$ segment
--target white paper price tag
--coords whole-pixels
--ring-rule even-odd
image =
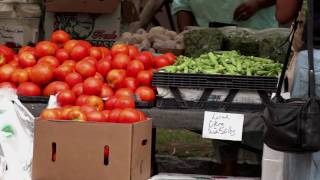
[[[244,115],[242,114],[223,113],[215,112],[210,112],[206,111],[204,116],[204,120],[202,136],[204,138],[214,139],[225,140],[238,141],[242,141],[243,124],[244,120]]]

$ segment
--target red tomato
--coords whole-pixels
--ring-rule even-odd
[[[100,48],[98,47],[92,47],[90,50],[90,56],[95,58],[96,60],[100,60],[102,57],[102,53]]]
[[[98,61],[96,68],[97,68],[97,72],[98,72],[103,76],[107,76],[108,72],[112,69],[112,66],[111,61],[105,60],[101,59],[103,60]]]
[[[92,112],[97,111],[95,107],[87,105],[83,105],[80,107],[80,110],[87,115],[88,113]],[[85,102],[83,103],[85,104]]]
[[[103,84],[101,91],[100,97],[104,98],[108,98],[114,95],[113,89],[109,86],[107,84]]]
[[[89,51],[92,47],[91,43],[85,40],[78,40],[79,44],[84,45],[82,46],[86,47]]]
[[[81,113],[80,109],[72,109],[68,114],[68,118],[69,116],[70,120],[80,121],[82,122],[87,120],[87,119],[86,115],[82,112]]]
[[[93,57],[86,57],[80,61],[85,62],[87,62],[95,66],[97,65],[98,61]]]
[[[0,51],[0,66],[1,66],[7,63],[6,59],[4,55],[4,53],[3,55]]]
[[[84,81],[83,86],[83,90],[84,94],[91,95],[93,95],[100,96],[102,87],[103,85],[103,81],[96,79],[98,78],[91,77],[89,78],[88,78]]]
[[[103,82],[104,82],[104,77],[98,72],[96,72],[96,73],[93,77]]]
[[[108,83],[111,87],[116,89],[121,88],[122,85],[124,80],[125,80],[126,75],[126,71],[121,69],[114,69],[110,71],[107,76],[107,81]]]
[[[69,59],[70,58],[68,52],[64,49],[60,49],[56,51],[55,57],[59,60],[60,64]]]
[[[15,69],[15,67],[11,65],[7,64],[6,64],[0,67],[0,82],[7,82],[11,80],[11,77]]]
[[[14,56],[16,57],[7,64],[9,64],[15,67],[19,67],[19,61],[18,56]]]
[[[105,109],[110,110],[114,109],[115,102],[116,102],[118,98],[115,96],[114,96],[110,97],[110,98],[106,100],[105,105]]]
[[[109,115],[111,111],[109,110],[104,110],[100,113],[102,113],[104,117],[104,121],[106,122],[109,122]]]
[[[153,76],[151,71],[142,71],[138,73],[137,78],[136,78],[140,85],[149,86],[151,86],[152,82],[152,76]]]
[[[57,50],[58,50],[58,46],[54,43],[49,41],[42,41],[38,43],[37,43],[35,48],[36,52],[36,56],[40,58],[40,57],[47,56],[54,56]]]
[[[60,110],[56,109],[46,109],[42,111],[40,115],[40,119],[43,120],[60,120],[61,118],[61,114]]]
[[[153,58],[152,54],[150,57],[150,54],[147,52],[142,52],[136,56],[135,59],[140,61],[144,64],[144,68],[147,69],[145,70],[152,69],[153,65]]]
[[[61,111],[60,115],[62,120],[70,120],[69,114],[73,109],[73,107],[65,107],[61,109]]]
[[[140,116],[140,121],[146,121],[147,120],[147,116],[141,111],[137,110]]]
[[[9,88],[16,89],[16,85],[14,83],[10,82],[1,82],[0,85],[0,89],[3,88]]]
[[[72,48],[71,53],[70,51],[70,56],[73,60],[78,61],[88,56],[89,56],[89,50],[86,46],[79,43],[80,44],[78,44]]]
[[[101,112],[97,111],[92,111],[94,112],[90,112],[86,114],[87,118],[87,121],[94,122],[105,122],[105,117]]]
[[[134,95],[134,91],[130,90],[132,89],[126,88],[121,88],[117,90],[115,94],[115,96],[120,97],[124,96],[127,97],[133,97]]]
[[[59,81],[55,81],[53,82],[52,82],[46,86],[43,92],[43,95],[46,96],[55,95],[59,93],[60,91],[69,90],[70,88],[65,82]]]
[[[24,69],[15,69],[11,77],[11,81],[15,83],[20,84],[24,82],[27,82],[29,78],[28,75],[28,71]]]
[[[127,67],[130,62],[131,61],[129,56],[125,54],[119,53],[115,55],[112,62],[112,68],[115,69],[127,69]]]
[[[139,84],[138,80],[132,77],[126,77],[123,83],[123,87],[126,88],[130,89],[134,92],[139,86]]]
[[[115,123],[119,122],[119,117],[122,110],[120,109],[113,109],[109,114],[109,118],[108,122],[111,122]]]
[[[19,55],[24,52],[29,52],[34,56],[36,56],[36,51],[34,47],[26,46],[22,47],[20,50],[19,48],[18,55]]]
[[[154,62],[154,67],[157,69],[171,65],[171,63],[169,59],[165,56],[164,55],[160,55],[160,56],[155,57]]]
[[[112,58],[110,50],[108,48],[104,47],[99,47],[99,48],[101,52],[102,58],[104,58],[108,56],[111,56]]]
[[[86,95],[82,94],[81,96],[80,94],[76,100],[76,103],[74,103],[78,106],[84,106],[86,103],[86,101],[89,96],[90,95]]]
[[[76,71],[84,78],[87,78],[95,75],[96,71],[96,67],[90,63],[86,62],[83,62],[81,61],[77,63],[75,69],[76,67]]]
[[[137,112],[138,111],[132,108],[127,108],[125,109],[124,109],[120,112],[118,122],[121,123],[134,123],[140,121],[140,114]]]
[[[62,107],[68,105],[72,105],[74,104],[76,100],[76,96],[74,92],[70,90],[63,90],[58,93],[57,98],[58,105]]]
[[[25,83],[21,83],[18,87],[17,90],[17,94],[20,96],[40,96],[41,94],[41,90],[39,86],[34,83],[30,82],[23,82]]]
[[[0,45],[0,53],[4,55],[6,62],[11,62],[9,61],[13,60],[14,56],[15,56],[15,52],[10,48],[4,45]]]
[[[79,73],[75,72],[72,72],[68,74],[65,76],[65,82],[71,87],[72,87],[77,84],[83,82],[83,78],[82,77]]]
[[[68,41],[70,40],[70,35],[64,31],[62,30],[56,30],[58,31],[54,31],[51,36],[51,41],[55,43],[62,44],[63,44]]]
[[[37,62],[36,57],[30,52],[26,51],[21,53],[18,55],[18,58],[19,66],[23,68],[30,67],[31,67],[37,64]]]
[[[125,54],[127,55],[129,54],[129,50],[128,45],[124,44],[115,44],[117,45],[113,45],[112,49],[111,47],[111,52],[113,56],[114,56],[119,53]]]
[[[68,66],[60,65],[62,66],[60,66],[55,69],[54,68],[54,73],[55,79],[59,80],[60,81],[65,81],[66,76],[73,72],[74,71],[72,67]]]
[[[135,108],[135,99],[132,97],[124,96],[120,96],[122,97],[118,97],[118,99],[116,101],[114,105],[114,108],[118,108],[122,109],[127,108]]]
[[[77,84],[72,87],[72,91],[77,95],[75,96],[79,96],[83,94],[83,83],[79,83]]]
[[[155,93],[152,88],[146,86],[142,86],[138,88],[135,92],[136,96],[137,96],[138,100],[143,101],[151,102],[155,100],[156,96]]]
[[[132,59],[136,57],[139,53],[139,49],[135,46],[131,45],[128,45],[129,53],[130,58]]]
[[[97,96],[89,96],[86,100],[85,105],[87,105],[95,107],[96,110],[98,111],[102,111],[104,108],[104,104],[102,98],[101,98]]]
[[[30,80],[35,83],[39,85],[44,85],[49,83],[53,78],[53,68],[48,65],[43,64],[39,64],[31,68],[30,76]]]
[[[142,62],[137,60],[132,60],[134,61],[131,61],[127,67],[127,75],[131,77],[135,77],[134,78],[138,75],[138,73],[144,70],[144,66]]]
[[[72,50],[79,42],[76,40],[70,40],[65,43],[63,48],[67,51],[70,56]]]
[[[76,61],[72,60],[67,60],[65,61],[64,61],[62,65],[71,66],[73,68],[75,68],[76,64]]]
[[[58,59],[53,56],[45,56],[41,58],[40,58],[37,63],[38,64],[47,64],[53,67],[54,68],[58,67],[60,63]]]
[[[176,59],[176,56],[172,53],[165,53],[164,56],[166,56],[168,59],[170,63],[170,65],[174,64]]]

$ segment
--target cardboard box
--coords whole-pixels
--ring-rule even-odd
[[[32,180],[37,180],[131,180],[147,180],[151,174],[151,134],[152,122],[148,121],[131,124],[95,123],[89,123],[66,121],[46,121],[36,120],[35,125],[34,151]],[[108,165],[104,165],[104,147],[109,146],[109,161]]]
[[[121,18],[121,4],[117,0],[103,1],[90,1],[90,5],[86,8],[82,9],[82,4],[76,3],[77,0],[73,0],[69,3],[70,2],[66,3],[62,0],[57,0],[52,2],[50,1],[47,2],[47,10],[56,11],[54,12],[46,12],[44,27],[45,33],[45,38],[49,40],[53,31],[58,29],[62,29],[71,34],[73,39],[82,39],[90,41],[93,45],[98,46],[102,46],[111,47],[120,34]],[[95,4],[99,2],[103,3],[110,2],[110,6],[100,5],[95,6],[98,13],[103,11],[99,11],[99,8],[105,9],[104,14],[90,14],[91,10],[90,8],[92,2]],[[51,4],[59,4],[60,2],[64,2],[63,4],[68,4],[72,5],[69,10],[69,5],[65,7],[63,6],[60,8],[54,8],[52,7],[59,7]],[[113,6],[116,4],[117,5],[114,9]],[[76,13],[69,13],[71,12],[78,12]]]

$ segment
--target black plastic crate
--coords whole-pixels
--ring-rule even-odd
[[[278,78],[274,77],[246,76],[241,76],[219,75],[191,74],[177,73],[166,73],[158,72],[153,75],[152,85],[158,87],[169,87],[190,88],[205,89],[205,88],[228,89],[251,90],[259,90],[271,92],[275,92],[277,88]]]

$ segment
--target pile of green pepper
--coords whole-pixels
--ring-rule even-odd
[[[272,77],[277,76],[281,73],[282,64],[273,61],[269,59],[250,56],[244,56],[235,51],[225,51],[213,53],[212,52],[204,54],[197,58],[193,58],[182,56],[177,57],[175,64],[170,66],[165,67],[160,70],[160,72],[177,73],[199,73],[206,74],[229,75],[233,75],[256,76],[270,76]]]

